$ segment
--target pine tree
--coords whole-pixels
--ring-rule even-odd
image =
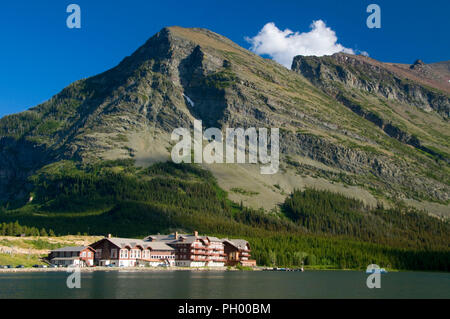
[[[45,237],[49,236],[48,235],[48,234],[44,228],[42,228],[39,232],[40,236]]]

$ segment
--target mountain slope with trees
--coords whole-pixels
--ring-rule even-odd
[[[33,185],[33,201],[18,209],[0,212],[0,218],[5,224],[0,229],[7,235],[15,235],[12,230],[34,229],[46,233],[46,229],[59,235],[82,233],[97,235],[111,233],[116,236],[142,238],[151,233],[190,232],[197,230],[201,233],[227,238],[245,238],[251,242],[254,256],[260,265],[299,266],[303,263],[327,267],[362,268],[373,262],[398,269],[448,270],[450,234],[448,222],[439,220],[424,213],[406,208],[386,209],[365,207],[360,201],[329,192],[313,190],[297,191],[287,198],[280,212],[266,212],[245,207],[229,200],[226,192],[220,188],[211,173],[193,165],[166,163],[156,164],[147,168],[136,168],[132,160],[105,161],[100,164],[81,164],[67,161],[45,167],[31,178]]]
[[[303,262],[338,267],[360,268],[372,263],[404,269],[448,270],[448,227],[450,183],[449,93],[440,82],[445,63],[409,67],[382,63],[369,58],[343,54],[321,57],[296,57],[291,70],[240,47],[225,37],[205,29],[170,27],[161,30],[117,66],[98,75],[75,82],[47,101],[24,112],[0,118],[0,222],[13,223],[17,220],[28,232],[53,231],[57,234],[84,233],[95,235],[145,236],[150,233],[178,230],[199,232],[226,237],[244,237],[251,241],[255,256],[260,264],[299,265]],[[194,119],[203,120],[203,128],[280,128],[280,171],[275,175],[261,176],[257,165],[222,164],[197,166],[170,164],[170,152],[174,144],[169,137],[178,126],[192,129]]]

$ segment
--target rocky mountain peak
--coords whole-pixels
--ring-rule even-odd
[[[410,69],[416,69],[420,68],[426,64],[422,61],[423,60],[417,59],[410,67]]]
[[[420,79],[403,76],[394,66],[366,57],[340,53],[322,57],[302,56],[294,57],[291,71],[271,60],[255,55],[222,36],[209,30],[196,28],[166,27],[156,34],[114,68],[96,76],[75,82],[46,102],[22,113],[0,119],[0,179],[0,198],[16,197],[17,185],[26,192],[27,178],[44,165],[66,159],[89,162],[106,159],[133,158],[140,167],[169,159],[172,143],[170,139],[171,132],[178,127],[192,128],[193,119],[203,120],[203,127],[280,128],[283,173],[272,180],[254,178],[252,167],[231,168],[219,166],[209,167],[223,184],[233,180],[233,185],[258,191],[259,195],[245,199],[258,205],[270,201],[269,207],[279,202],[283,193],[307,185],[314,187],[318,183],[334,189],[338,183],[342,191],[360,192],[369,201],[376,203],[375,195],[383,194],[390,198],[413,198],[448,201],[449,186],[437,165],[448,165],[448,124],[444,119],[448,113],[448,96],[439,90],[432,90],[421,84]],[[275,180],[283,190],[269,185]],[[31,165],[29,158],[36,158]]]
[[[394,100],[416,106],[427,112],[436,112],[445,118],[450,117],[450,100],[449,95],[428,88],[434,84],[418,80],[416,73],[406,71],[394,65],[380,62],[365,56],[344,54],[340,53],[331,56],[315,57],[298,56],[293,59],[292,70],[300,73],[307,78],[313,83],[332,94],[336,94],[343,90],[335,83],[340,83],[349,88],[359,89],[371,93],[377,94],[387,99]],[[414,64],[416,69],[421,68],[426,64],[419,60]],[[440,89],[436,84],[435,88]]]

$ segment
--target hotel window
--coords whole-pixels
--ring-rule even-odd
[[[97,249],[95,254],[96,256],[96,258],[101,258],[102,254],[102,249]]]
[[[84,252],[86,251],[82,252],[82,257],[86,257],[86,252]]]
[[[138,250],[136,252],[136,258],[141,258],[141,252],[142,251]]]
[[[88,257],[91,257],[92,256],[91,252],[88,252]]]
[[[121,256],[119,257],[124,258],[128,258],[128,250],[126,249],[122,249],[121,252]]]
[[[117,258],[117,249],[111,249],[111,258]]]

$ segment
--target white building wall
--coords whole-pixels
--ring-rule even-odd
[[[214,262],[210,261],[207,266],[212,267],[224,267],[224,262]]]
[[[119,263],[118,266],[121,267],[130,267],[131,265],[131,260],[121,260],[117,263]]]
[[[202,267],[206,266],[206,262],[200,261],[181,260],[180,260],[179,260],[175,262],[175,266],[182,267]]]

